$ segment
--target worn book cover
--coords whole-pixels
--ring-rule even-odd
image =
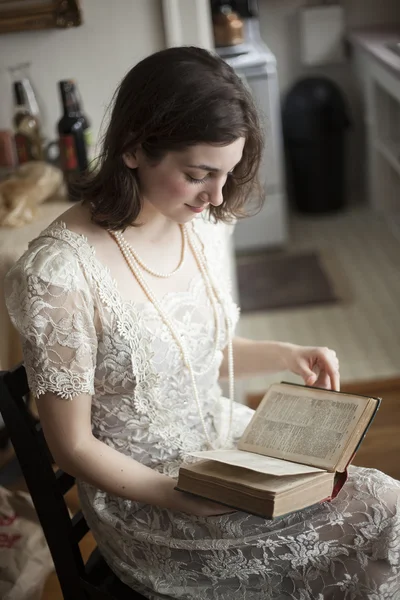
[[[379,407],[380,399],[287,383],[273,384],[264,397],[239,441],[237,448],[199,452],[192,455],[203,460],[199,463],[183,465],[180,470],[177,489],[205,497],[236,508],[271,518],[335,497],[346,480],[347,468],[369,427]]]

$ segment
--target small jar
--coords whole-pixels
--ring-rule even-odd
[[[234,46],[244,43],[244,31],[243,22],[237,13],[233,11],[231,5],[228,4],[222,5],[219,12],[213,15],[213,23],[214,41],[216,47]]]

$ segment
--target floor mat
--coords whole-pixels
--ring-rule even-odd
[[[263,311],[286,308],[304,307],[304,306],[339,302],[340,299],[337,294],[334,284],[319,254],[313,251],[308,251],[303,253],[267,252],[262,254],[242,255],[237,257],[239,300],[242,312]]]

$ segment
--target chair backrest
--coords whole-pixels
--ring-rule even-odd
[[[25,399],[30,394],[24,365],[20,365],[13,372],[0,372],[0,409],[22,471],[24,476],[48,544],[65,600],[86,600],[91,594],[84,593],[84,588],[90,591],[90,584],[82,585],[86,578],[85,567],[79,547],[79,542],[89,529],[81,512],[71,518],[63,496],[75,483],[75,478],[60,470],[54,471],[50,452],[46,443],[40,424],[32,417],[27,409]],[[112,599],[111,595],[101,593],[94,597]]]

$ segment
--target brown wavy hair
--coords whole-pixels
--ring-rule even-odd
[[[180,151],[197,144],[228,145],[240,137],[245,137],[245,142],[242,159],[228,179],[223,189],[224,202],[218,207],[210,206],[210,212],[214,219],[228,222],[246,215],[245,205],[250,194],[254,193],[259,199],[256,208],[261,207],[262,200],[256,178],[262,154],[263,142],[258,113],[250,92],[231,67],[215,54],[196,47],[174,47],[152,54],[133,67],[124,78],[114,95],[110,120],[102,142],[102,147],[96,170],[83,176],[75,187],[75,192],[91,206],[92,221],[105,228],[113,230],[124,229],[137,221],[142,205],[140,187],[135,170],[124,165],[123,154],[140,146],[152,164],[158,164],[169,151]]]

